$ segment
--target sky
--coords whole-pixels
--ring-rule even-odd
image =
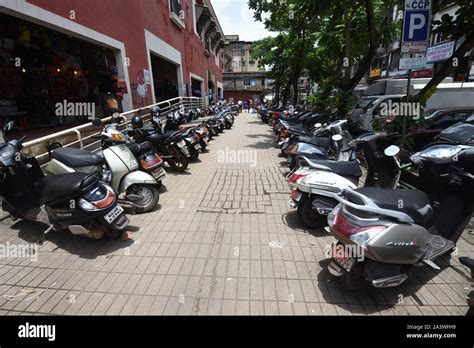
[[[249,41],[254,41],[269,36],[274,36],[275,34],[267,31],[263,23],[255,21],[253,17],[253,12],[248,7],[247,0],[211,0],[212,5],[216,13],[222,29],[225,35],[229,35],[238,34],[240,40]]]

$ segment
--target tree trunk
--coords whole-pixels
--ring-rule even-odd
[[[345,42],[344,51],[344,57],[343,61],[345,74],[345,84],[349,86],[350,78],[350,66],[349,62],[350,58],[350,25],[349,10],[347,4],[347,0],[343,0],[344,22],[344,38]]]
[[[275,84],[275,98],[274,103],[277,105],[279,105],[280,99],[280,84],[281,83],[277,82]]]
[[[291,87],[291,78],[289,78],[285,86],[285,89],[283,95],[283,105],[284,107],[287,103],[289,98],[289,95]]]
[[[429,97],[431,93],[430,90],[435,87],[440,83],[452,72],[453,68],[453,62],[454,58],[457,58],[458,62],[463,58],[466,53],[474,47],[474,34],[468,37],[458,48],[450,59],[444,62],[441,68],[418,94],[420,96]]]
[[[362,78],[367,72],[369,70],[376,53],[376,50],[379,44],[380,36],[377,32],[374,14],[374,10],[372,0],[365,0],[365,6],[367,17],[367,22],[369,34],[369,48],[367,53],[363,59],[359,62],[357,71],[354,75],[350,80],[346,87],[346,91],[353,90]]]
[[[292,82],[294,94],[293,97],[293,105],[296,105],[298,102],[298,80],[300,76],[303,56],[306,40],[304,32],[303,31],[302,36],[303,36],[301,44],[299,48],[294,67],[294,70],[292,76]]]

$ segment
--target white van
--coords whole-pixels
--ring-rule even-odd
[[[474,109],[474,82],[467,82],[459,83],[442,83],[437,86],[437,90],[428,100],[424,110],[425,116],[437,110]],[[361,104],[367,105],[364,109],[357,112],[358,116],[357,129],[365,131],[369,131],[373,130],[372,123],[375,117],[380,117],[380,112],[385,103],[393,103],[398,102],[406,94],[393,94],[389,95],[371,96],[362,97],[357,105]],[[411,87],[411,94],[418,94],[426,84],[413,84]],[[355,118],[356,109],[348,114],[348,118]]]

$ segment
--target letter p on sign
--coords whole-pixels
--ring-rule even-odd
[[[424,15],[416,13],[415,13],[410,16],[409,30],[408,37],[408,38],[413,40],[415,31],[418,30],[423,29],[426,23],[426,19]]]
[[[418,10],[416,11],[406,11],[404,18],[403,42],[418,41],[428,41],[429,26],[430,10]]]

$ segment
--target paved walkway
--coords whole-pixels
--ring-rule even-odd
[[[186,174],[167,174],[158,210],[153,213],[131,216],[131,225],[138,227],[133,241],[107,240],[89,240],[64,233],[50,233],[46,242],[40,246],[37,261],[27,258],[0,258],[0,314],[105,314],[109,315],[126,314],[235,314],[358,315],[429,314],[464,315],[468,310],[463,297],[464,288],[469,286],[468,273],[458,262],[456,257],[437,260],[442,269],[439,273],[427,267],[419,268],[409,280],[399,288],[379,290],[371,289],[354,292],[344,290],[326,271],[325,247],[334,240],[324,231],[308,231],[299,225],[294,211],[288,207],[289,191],[284,176],[286,170],[274,144],[272,131],[254,115],[244,113],[237,117],[234,128],[215,138],[197,163],[193,163]],[[7,218],[0,223],[0,245],[23,244],[39,240],[42,231],[34,224],[22,221],[14,223]],[[474,246],[461,239],[458,245],[460,255],[474,256]]]

